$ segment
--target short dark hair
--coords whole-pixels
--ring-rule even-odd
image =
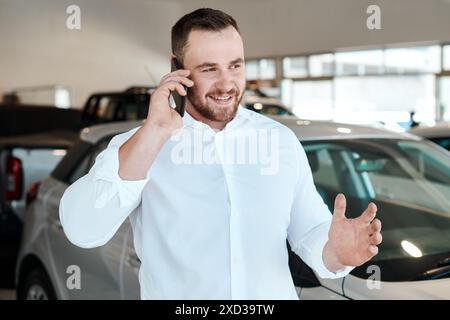
[[[234,27],[238,33],[240,31],[234,18],[222,11],[209,8],[201,8],[187,14],[180,18],[172,28],[171,35],[172,53],[182,62],[184,58],[184,51],[190,32],[194,30],[220,31],[230,26]]]

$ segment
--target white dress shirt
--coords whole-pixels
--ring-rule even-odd
[[[217,132],[185,113],[183,129],[165,143],[142,181],[124,181],[118,174],[119,162],[118,149],[138,128],[115,136],[104,151],[99,154],[90,172],[75,182],[65,191],[60,204],[60,219],[69,240],[77,246],[88,248],[104,245],[115,233],[126,218],[130,217],[133,228],[135,250],[141,261],[139,276],[142,299],[298,299],[288,265],[287,239],[295,253],[322,278],[335,278],[347,275],[352,268],[348,267],[337,273],[330,272],[325,266],[322,259],[323,248],[328,238],[331,214],[315,188],[306,155],[298,139],[291,130],[277,122],[240,106],[236,115],[223,130]],[[257,159],[249,157],[243,160],[232,159],[244,135],[258,138],[258,145],[263,152],[253,152]],[[255,142],[239,150],[250,151]]]

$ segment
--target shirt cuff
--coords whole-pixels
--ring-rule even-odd
[[[109,147],[99,154],[94,165],[91,169],[93,176],[93,180],[96,181],[96,199],[94,205],[95,208],[103,208],[117,193],[119,198],[120,208],[127,207],[137,204],[136,202],[140,201],[142,191],[149,179],[148,177],[141,180],[124,180],[118,175],[119,165],[119,147]]]
[[[317,228],[321,229],[317,231],[314,237],[311,237],[312,241],[306,247],[310,254],[311,261],[313,270],[322,278],[334,279],[344,277],[350,273],[354,268],[353,266],[347,266],[337,272],[333,272],[329,270],[325,265],[323,259],[323,251],[326,244],[328,240],[328,233],[330,225],[329,223],[325,223]]]

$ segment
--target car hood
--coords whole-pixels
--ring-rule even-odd
[[[361,279],[350,275],[346,277],[344,285],[345,291],[345,295],[352,299],[402,299],[445,300],[450,300],[450,279],[430,280],[403,282],[379,282],[379,288],[373,287],[369,288],[367,280]]]

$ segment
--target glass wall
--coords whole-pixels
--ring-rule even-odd
[[[450,118],[450,98],[449,77],[442,77],[442,81],[436,81],[437,76],[450,69],[450,45],[432,45],[401,48],[385,48],[379,49],[316,54],[282,58],[282,68],[281,99],[297,116],[312,119],[323,119],[370,124],[394,124],[400,132],[408,127],[413,112],[415,121],[422,122],[432,125],[441,114],[446,119]],[[436,108],[440,105],[443,111]]]
[[[447,45],[443,47],[443,68],[446,70],[450,71],[450,45]]]
[[[270,80],[275,79],[276,73],[276,67],[274,59],[261,59],[257,60],[250,60],[246,61],[246,74],[247,80]]]
[[[446,76],[448,77],[444,77],[440,78],[440,85],[439,89],[440,97],[440,101],[439,105],[441,109],[440,112],[442,113],[442,117],[444,121],[450,121],[450,76]]]

